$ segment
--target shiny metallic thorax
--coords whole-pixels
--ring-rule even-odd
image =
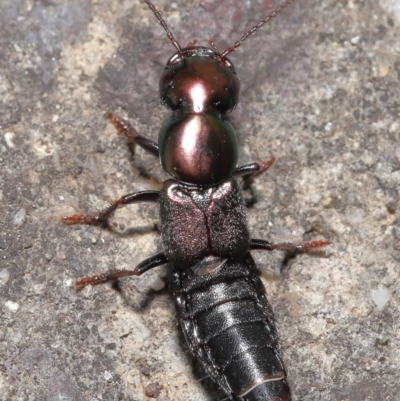
[[[191,47],[175,54],[168,62],[160,80],[160,95],[162,103],[171,110],[175,111],[175,115],[164,124],[160,131],[159,140],[160,157],[163,168],[173,177],[183,182],[199,185],[215,185],[230,177],[235,169],[237,162],[237,144],[236,135],[231,124],[220,117],[233,110],[237,103],[240,87],[240,83],[233,66],[229,60],[213,50],[205,47]]]

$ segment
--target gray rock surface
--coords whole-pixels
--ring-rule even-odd
[[[109,109],[129,118],[141,133],[156,140],[159,126],[169,113],[158,102],[158,77],[174,49],[148,9],[138,0],[58,0],[52,1],[2,0],[0,6],[0,349],[0,399],[7,401],[148,400],[201,401],[214,399],[193,374],[191,361],[181,338],[168,292],[153,293],[168,270],[157,268],[142,277],[120,281],[120,293],[107,285],[76,291],[73,283],[80,277],[116,268],[129,269],[147,256],[162,249],[156,230],[157,209],[154,205],[132,206],[115,214],[115,233],[93,227],[66,227],[59,222],[64,214],[97,210],[122,194],[156,186],[165,177],[156,161],[138,149],[134,156],[103,115]],[[259,202],[248,212],[253,237],[284,241],[330,238],[334,244],[319,254],[299,256],[285,264],[282,253],[253,252],[262,271],[279,330],[294,400],[362,401],[367,400],[399,401],[400,387],[400,218],[399,205],[400,159],[400,15],[398,0],[361,0],[299,1],[230,56],[243,83],[241,102],[232,119],[240,135],[241,163],[276,156],[276,163],[255,185]],[[179,42],[185,44],[197,38],[202,45],[211,38],[221,49],[229,46],[266,14],[269,1],[214,0],[158,1],[159,7]]]

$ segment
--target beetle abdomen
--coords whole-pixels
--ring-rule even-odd
[[[272,311],[265,295],[265,290],[251,255],[247,254],[243,260],[230,260],[217,257],[206,258],[191,268],[184,271],[173,269],[172,288],[182,330],[193,354],[198,358],[212,379],[231,399],[251,401],[290,401],[290,392],[288,387]]]

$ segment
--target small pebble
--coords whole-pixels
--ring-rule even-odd
[[[381,284],[379,284],[377,288],[370,291],[370,295],[372,300],[375,304],[378,311],[382,311],[391,298],[391,294],[388,288]]]
[[[7,268],[5,268],[0,271],[0,283],[1,285],[5,285],[8,281],[10,277],[10,274]]]
[[[146,396],[150,398],[157,398],[159,395],[162,388],[158,382],[154,382],[156,383],[150,383],[145,387],[144,391]]]
[[[13,312],[17,312],[18,311],[20,306],[19,305],[18,303],[14,302],[9,300],[9,301],[6,302],[5,305],[9,310]]]
[[[20,226],[24,223],[26,215],[26,210],[23,208],[21,208],[15,215],[13,220],[13,224],[16,226]]]
[[[22,332],[19,330],[18,330],[14,332],[10,339],[11,339],[12,342],[16,344],[20,342],[22,340],[23,336]]]
[[[93,173],[98,173],[98,166],[94,157],[89,157],[86,163],[86,168]]]
[[[57,257],[57,259],[61,260],[65,260],[67,258],[64,249],[60,248],[62,249],[57,249],[56,255]]]
[[[160,278],[155,278],[157,279],[153,279],[150,283],[150,286],[152,290],[156,292],[162,290],[165,286],[165,281]]]
[[[379,335],[376,340],[376,345],[378,345],[385,346],[389,344],[390,340],[390,336],[388,334],[384,333],[383,333]]]
[[[353,223],[362,223],[364,218],[364,212],[362,209],[353,207],[348,209],[350,210],[346,211],[346,216],[349,221]]]
[[[328,122],[326,123],[324,128],[326,132],[330,132],[331,131],[333,127],[333,123],[332,122]]]
[[[323,198],[322,202],[322,206],[325,208],[331,208],[333,205],[333,201],[332,197],[328,196],[328,197]]]
[[[6,143],[9,148],[15,148],[15,144],[14,144],[13,140],[15,136],[16,135],[12,132],[8,132],[4,134],[4,138]]]

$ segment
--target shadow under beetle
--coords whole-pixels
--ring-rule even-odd
[[[234,109],[238,101],[240,83],[233,65],[227,56],[243,43],[252,34],[295,0],[286,1],[262,21],[247,32],[232,46],[221,53],[210,40],[210,48],[198,46],[193,42],[184,48],[179,45],[155,6],[148,0],[144,0],[166,32],[177,51],[169,60],[160,79],[160,96],[162,104],[174,112],[172,116],[161,128],[158,143],[140,135],[124,120],[109,112],[108,117],[122,136],[129,138],[144,149],[160,159],[162,167],[172,178],[164,182],[161,191],[148,190],[125,195],[97,214],[72,215],[63,219],[64,224],[104,225],[117,208],[136,202],[159,202],[160,222],[164,251],[144,260],[133,270],[108,272],[80,279],[75,285],[83,286],[103,283],[120,277],[138,276],[152,268],[166,263],[170,264],[171,278],[170,288],[182,330],[191,351],[211,378],[230,400],[257,401],[289,401],[291,397],[272,311],[266,297],[265,289],[259,277],[259,272],[251,255],[250,250],[280,250],[297,253],[329,245],[331,241],[314,241],[297,245],[288,243],[274,244],[268,241],[250,238],[246,215],[246,207],[237,178],[242,178],[245,187],[274,162],[274,158],[260,163],[252,163],[237,167],[237,139],[233,127],[221,117]]]

